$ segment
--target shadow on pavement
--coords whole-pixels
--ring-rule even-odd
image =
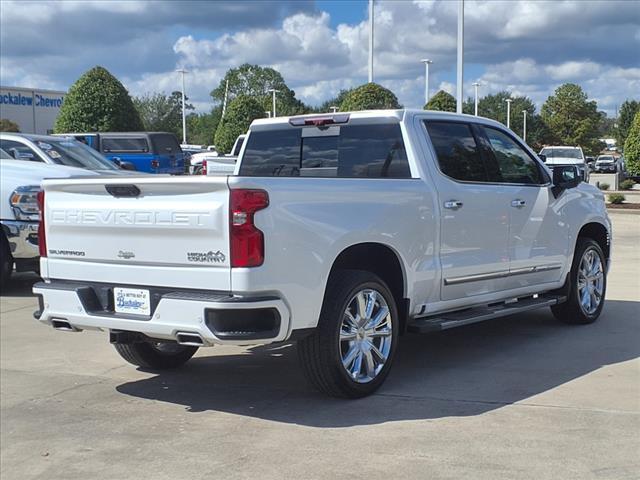
[[[120,385],[117,391],[130,396],[182,405],[192,412],[214,410],[279,422],[318,427],[341,427],[376,424],[394,421],[477,415],[530,397],[557,387],[605,366],[637,358],[640,353],[640,302],[607,301],[603,315],[594,325],[570,326],[558,323],[547,309],[425,336],[409,335],[402,337],[394,366],[385,384],[375,395],[364,399],[348,401],[329,398],[315,392],[305,381],[298,366],[294,344],[251,348],[243,355],[196,357],[183,369]]]
[[[24,272],[18,273],[14,272],[11,277],[8,285],[0,290],[0,296],[5,297],[28,297],[33,296],[32,289],[33,284],[40,281],[40,277],[35,273],[29,272]]]

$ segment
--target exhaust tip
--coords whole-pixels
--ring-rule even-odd
[[[80,330],[72,326],[67,320],[63,319],[52,319],[51,322],[52,327],[57,330],[61,331],[74,332],[79,332]]]
[[[176,334],[176,339],[177,343],[181,345],[192,346],[203,346],[204,342],[201,336],[194,333],[180,332]]]

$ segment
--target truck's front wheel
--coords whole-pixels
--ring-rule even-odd
[[[588,324],[594,322],[599,316],[604,305],[606,286],[606,258],[599,244],[591,238],[579,238],[577,243],[571,271],[569,275],[569,288],[566,302],[550,307],[555,317],[562,322],[572,324]]]
[[[121,344],[114,344],[115,349],[126,361],[132,364],[146,369],[157,370],[162,370],[176,368],[181,366],[187,362],[197,351],[199,347],[185,346],[173,343],[169,343],[139,342],[141,343]]]
[[[394,358],[398,335],[398,313],[394,298],[384,281],[370,272],[350,270],[342,270],[333,275],[328,286],[317,329],[314,333],[298,342],[299,357],[304,373],[314,386],[326,394],[337,397],[358,398],[371,394],[384,382]]]
[[[0,232],[0,291],[5,290],[8,286],[10,278],[12,274],[14,261],[11,252],[8,241],[4,235],[4,233]]]

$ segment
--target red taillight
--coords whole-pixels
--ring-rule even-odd
[[[38,241],[39,253],[40,257],[47,257],[46,239],[45,230],[45,212],[44,208],[45,192],[41,190],[37,194],[36,198],[39,211],[38,237]]]
[[[152,159],[151,164],[152,169],[158,169],[160,165],[160,162],[157,160],[153,160]]]
[[[253,267],[261,265],[264,260],[264,234],[254,225],[254,213],[269,206],[269,198],[267,192],[263,190],[243,189],[230,190],[230,239],[231,267]]]
[[[207,175],[207,160],[203,160],[202,163],[202,171],[201,169],[202,175]]]

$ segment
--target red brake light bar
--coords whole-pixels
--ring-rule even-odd
[[[289,123],[293,126],[314,126],[318,127],[327,125],[348,123],[351,114],[346,113],[344,114],[339,114],[329,115],[314,117],[294,117],[290,118]]]

